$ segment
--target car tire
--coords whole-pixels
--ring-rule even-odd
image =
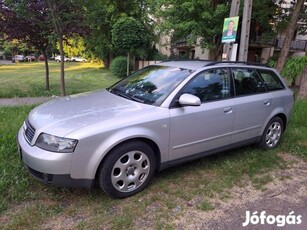
[[[145,143],[140,141],[131,141],[120,145],[111,151],[106,157],[98,173],[98,181],[101,188],[110,196],[116,198],[123,198],[131,196],[141,191],[149,184],[153,177],[155,170],[156,160],[152,148]]]
[[[264,130],[263,134],[259,143],[259,147],[265,150],[268,149],[272,149],[276,147],[277,147],[281,140],[283,133],[284,129],[284,125],[283,120],[279,117],[275,117],[271,119]]]

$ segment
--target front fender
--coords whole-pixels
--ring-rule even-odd
[[[79,142],[85,142],[81,143],[82,149],[78,149],[73,158],[71,173],[72,178],[81,178],[94,179],[97,171],[100,164],[104,158],[113,148],[122,143],[129,140],[140,138],[144,138],[150,140],[155,143],[159,147],[161,155],[161,162],[168,160],[169,134],[169,125],[163,124],[156,124],[154,129],[146,127],[129,127],[112,132],[108,133],[104,133],[95,138],[95,140],[100,140],[99,143],[93,143],[92,145],[85,140]],[[87,148],[83,146],[88,146]]]

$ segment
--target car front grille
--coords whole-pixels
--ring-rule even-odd
[[[25,130],[25,137],[28,142],[31,143],[35,134],[35,128],[29,123],[28,118],[25,122],[26,125]]]

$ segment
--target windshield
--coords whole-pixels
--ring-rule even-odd
[[[178,85],[181,82],[188,76],[191,74],[191,70],[174,67],[162,66],[148,66],[138,71],[109,88],[109,91],[115,94],[126,98],[132,100],[147,104],[159,106],[164,100]]]

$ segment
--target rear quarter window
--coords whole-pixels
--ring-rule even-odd
[[[258,69],[257,72],[259,73],[263,80],[266,86],[268,91],[270,91],[284,89],[285,87],[282,82],[279,78],[273,71],[265,70]]]

